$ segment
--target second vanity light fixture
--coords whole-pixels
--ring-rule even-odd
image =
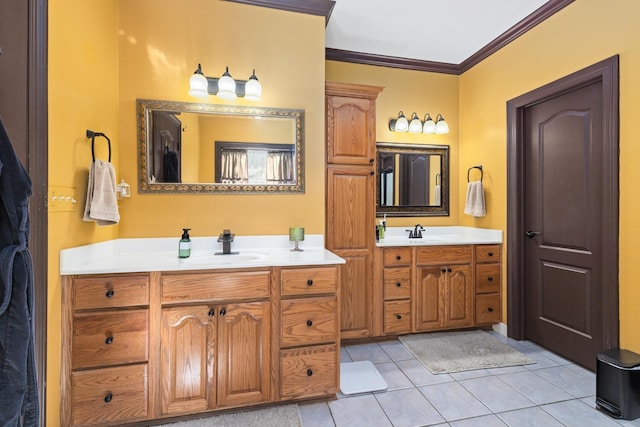
[[[205,98],[210,95],[214,95],[226,100],[234,100],[238,97],[242,97],[248,100],[255,101],[261,101],[262,87],[255,74],[255,69],[248,80],[235,80],[231,77],[228,67],[220,78],[207,77],[202,73],[201,63],[198,67],[190,79],[190,86],[189,95],[198,98]]]
[[[425,115],[424,121],[420,120],[416,112],[413,113],[410,121],[405,117],[403,112],[399,111],[398,118],[391,119],[389,122],[389,130],[396,132],[402,132],[430,134],[445,134],[449,133],[449,127],[447,123],[444,119],[441,114],[438,114],[434,122],[429,113]]]

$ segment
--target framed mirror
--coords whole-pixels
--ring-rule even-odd
[[[449,216],[449,146],[440,145],[402,144],[378,142],[376,146],[377,164],[376,184],[377,190],[377,205],[376,212],[377,216],[443,216]]]
[[[136,107],[138,135],[138,172],[140,193],[188,193],[239,194],[264,193],[304,193],[304,111],[299,109],[284,109],[138,99]]]

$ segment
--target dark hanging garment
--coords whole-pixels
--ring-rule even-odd
[[[179,171],[179,163],[178,156],[176,152],[171,150],[167,150],[164,155],[163,162],[163,182],[168,183],[176,183],[180,182]]]
[[[28,248],[29,226],[28,200],[32,193],[30,177],[15,153],[3,124],[0,119],[0,426],[6,427],[23,426],[33,427],[39,425],[39,414],[35,357],[34,323],[33,312],[34,303],[33,272],[31,256]]]

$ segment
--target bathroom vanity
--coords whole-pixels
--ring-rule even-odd
[[[422,238],[409,238],[410,227],[388,227],[384,239],[380,239],[376,244],[374,280],[373,329],[375,336],[395,335],[452,329],[487,326],[501,321],[501,270],[502,232],[498,230],[481,229],[468,227],[428,227],[420,233]]]
[[[324,249],[322,236],[306,236],[302,252],[291,252],[287,236],[236,237],[233,249],[236,255],[215,255],[219,245],[214,238],[194,238],[191,258],[178,259],[176,239],[123,239],[64,250],[61,254],[62,293],[62,344],[61,425],[117,425],[226,409],[311,398],[334,398],[339,388],[339,265],[345,261]]]

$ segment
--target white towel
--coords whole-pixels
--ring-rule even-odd
[[[466,201],[464,212],[466,214],[474,216],[475,218],[482,217],[486,215],[484,192],[483,188],[482,181],[475,181],[473,182],[469,182],[467,190]]]
[[[442,205],[441,204],[441,185],[438,184],[434,186],[434,198],[433,205],[438,206]]]
[[[96,225],[112,225],[118,223],[120,218],[117,204],[116,187],[115,170],[111,163],[100,160],[96,160],[90,167],[87,191],[87,196],[83,219],[85,221],[96,221]]]

